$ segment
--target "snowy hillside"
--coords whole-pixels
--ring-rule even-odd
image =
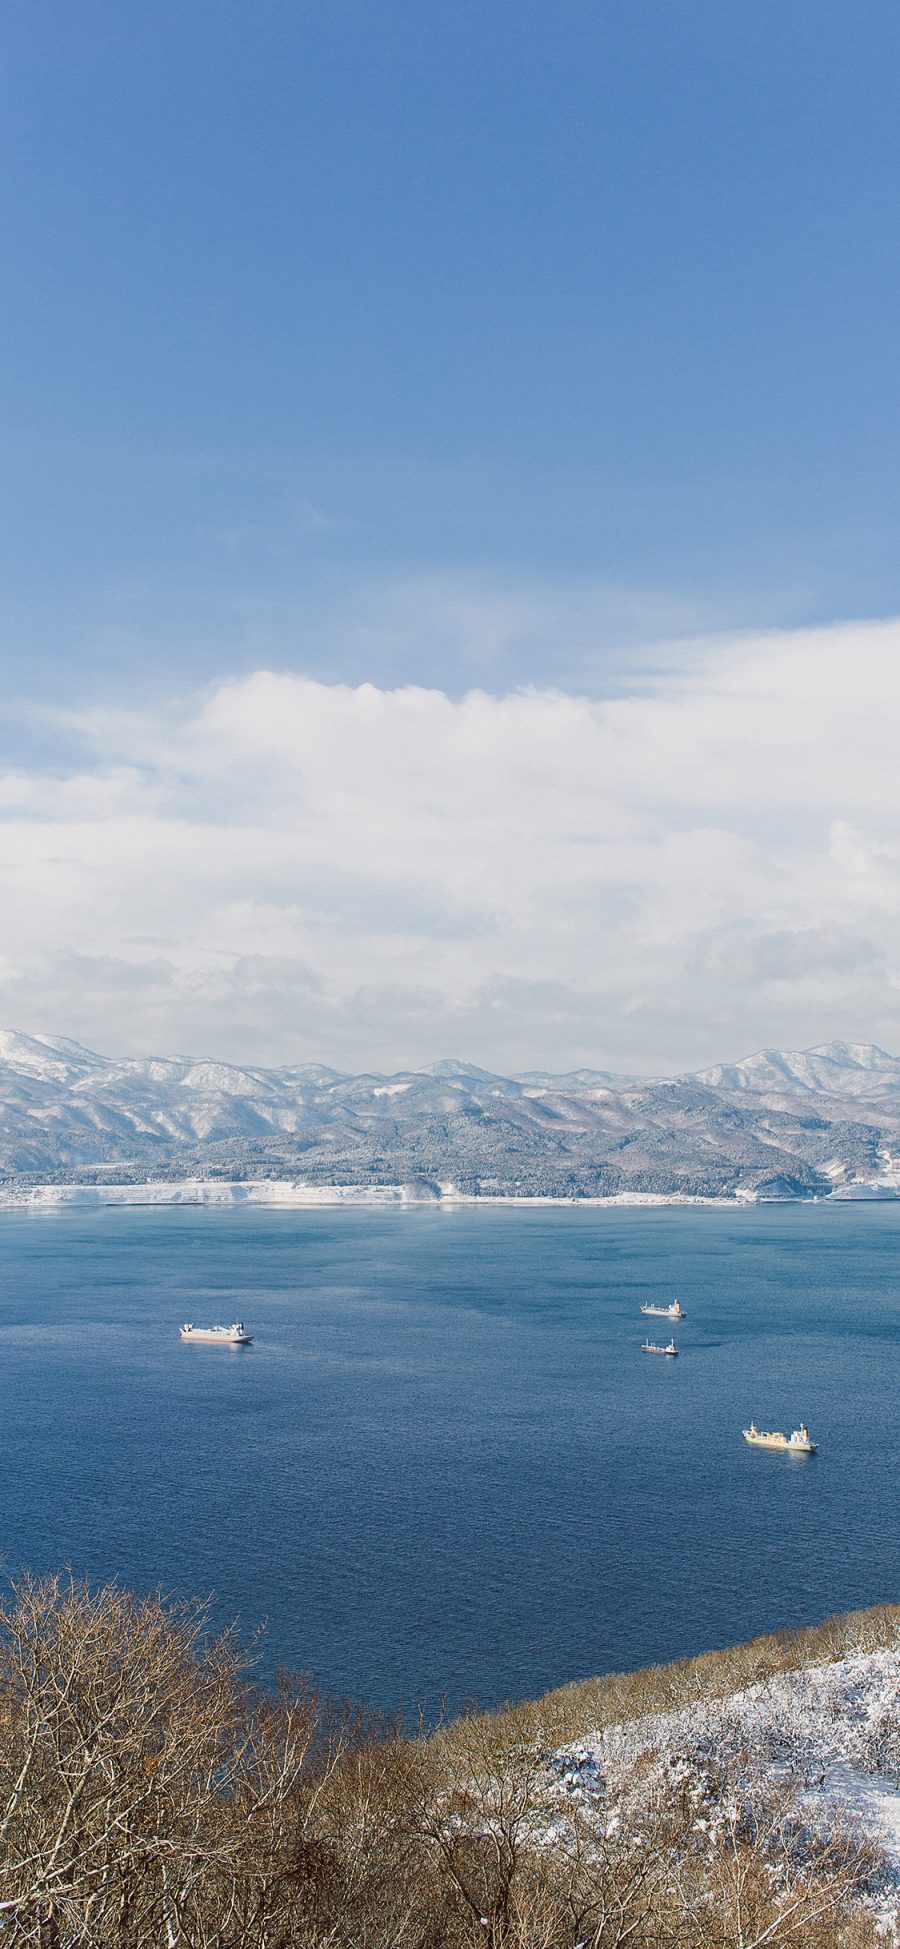
[[[865,1899],[884,1923],[900,1929],[900,1652],[886,1648],[775,1676],[725,1697],[615,1725],[555,1752],[550,1761],[560,1799],[608,1825],[617,1807],[627,1807],[633,1818],[636,1800],[687,1789],[695,1804],[695,1826],[711,1830],[723,1816],[722,1785],[753,1800],[772,1795],[801,1815],[821,1835],[841,1833],[871,1849],[873,1858]]]
[[[465,1195],[623,1196],[892,1195],[900,1186],[891,1158],[900,1148],[900,1060],[867,1045],[833,1043],[799,1053],[768,1051],[682,1079],[639,1080],[585,1068],[557,1077],[537,1070],[513,1079],[452,1059],[392,1075],[348,1075],[315,1063],[271,1069],[184,1057],[105,1057],[67,1038],[0,1032],[0,1176],[32,1179],[117,1174],[125,1181],[195,1177],[297,1179],[316,1185],[408,1183],[454,1187]]]
[[[722,1064],[698,1073],[697,1080],[715,1089],[790,1098],[810,1094],[838,1099],[862,1098],[871,1103],[897,1099],[900,1089],[900,1060],[874,1045],[835,1042],[796,1053],[766,1049],[733,1064]]]

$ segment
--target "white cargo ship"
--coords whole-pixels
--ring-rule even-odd
[[[185,1323],[180,1329],[181,1340],[211,1344],[250,1345],[252,1337],[247,1332],[242,1321],[238,1321],[229,1326],[217,1325],[206,1327],[196,1326],[192,1323]]]
[[[673,1339],[668,1344],[664,1346],[646,1340],[642,1345],[642,1351],[649,1354],[656,1354],[671,1357],[677,1357],[678,1349]]]
[[[812,1454],[817,1452],[817,1444],[811,1440],[808,1429],[802,1422],[799,1427],[792,1432],[789,1438],[781,1431],[760,1431],[756,1429],[755,1423],[751,1422],[750,1427],[742,1431],[745,1439],[750,1445],[757,1445],[772,1449],[797,1453]]]
[[[658,1317],[678,1321],[684,1318],[685,1314],[680,1302],[676,1301],[665,1307],[647,1303],[642,1304],[640,1310],[642,1315]]]

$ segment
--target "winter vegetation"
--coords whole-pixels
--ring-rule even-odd
[[[454,1060],[394,1075],[348,1074],[313,1063],[268,1070],[180,1058],[107,1058],[65,1038],[0,1034],[0,1204],[83,1202],[134,1202],[313,1202],[328,1196],[416,1198],[528,1197],[600,1200],[896,1196],[900,1187],[900,1060],[871,1045],[836,1043],[794,1054],[768,1050],[741,1062],[673,1079],[635,1079],[586,1068],[558,1076],[536,1071],[509,1078]],[[147,1183],[169,1189],[147,1194]]]
[[[412,1731],[322,1699],[307,1682],[288,1677],[263,1694],[234,1636],[210,1637],[204,1610],[57,1578],[19,1583],[0,1612],[0,1938],[39,1949],[423,1949],[772,1949],[869,1949],[894,1938],[900,1892],[897,1809],[900,1804],[900,1607],[885,1607],[669,1666],[572,1685],[539,1701]]]

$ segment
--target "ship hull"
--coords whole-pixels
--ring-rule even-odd
[[[748,1445],[759,1447],[774,1452],[794,1454],[813,1454],[817,1452],[817,1444],[811,1442],[805,1443],[797,1443],[784,1439],[779,1440],[751,1435],[745,1431],[744,1438]]]
[[[187,1331],[180,1329],[180,1336],[181,1340],[188,1343],[196,1343],[209,1345],[232,1346],[242,1346],[251,1344],[252,1336],[241,1334],[216,1333],[212,1331],[196,1330]]]

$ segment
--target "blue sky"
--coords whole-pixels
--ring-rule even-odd
[[[410,676],[404,647],[355,650],[332,620],[350,591],[435,572],[507,589],[521,580],[590,585],[598,607],[588,681],[604,684],[604,652],[687,630],[887,614],[900,607],[897,318],[900,311],[898,88],[900,17],[895,5],[795,0],[560,0],[556,6],[345,0],[124,6],[32,0],[5,13],[2,91],[4,467],[3,641],[14,684],[42,664],[63,690],[255,665],[262,651],[320,673],[392,681]],[[474,679],[452,634],[415,673],[452,686]],[[552,674],[553,647],[511,644],[499,680]]]
[[[708,863],[710,831],[733,832],[733,804],[686,808],[677,790],[657,809],[653,710],[683,727],[728,695],[731,765],[784,801],[766,768],[764,715],[741,743],[744,685],[763,684],[771,715],[803,729],[796,683],[826,683],[833,713],[820,736],[831,767],[854,670],[891,671],[893,650],[864,624],[900,613],[897,320],[900,315],[900,10],[883,0],[558,0],[556,5],[383,0],[180,0],[16,0],[0,26],[2,534],[0,750],[7,764],[7,957],[0,965],[0,1014],[27,1027],[239,1054],[423,1060],[446,1052],[511,1063],[627,1059],[628,1067],[711,1060],[762,1040],[899,1033],[883,888],[829,934],[840,899],[818,865],[834,858],[835,818],[878,849],[897,820],[892,785],[872,808],[858,776],[838,806],[808,770],[796,884],[820,889],[793,945],[777,847],[748,873],[757,905],[737,914],[686,866],[688,937],[671,916],[669,981],[646,943],[666,939],[657,869],[623,837],[640,804],[662,851],[682,831]],[[353,875],[358,824],[381,831],[377,777],[338,807],[302,774],[265,801],[268,859],[288,844],[277,888],[242,826],[227,842],[245,863],[231,892],[196,876],[169,901],[184,927],[157,955],[158,925],[121,912],[94,872],[153,811],[163,873],[232,812],[232,745],[208,727],[239,681],[254,723],[240,764],[268,767],[276,728],[260,670],[291,679],[287,706],[322,723],[340,777],[358,718],[334,685],[432,688],[444,702],[395,737],[430,735],[439,767],[449,764],[445,716],[474,688],[500,700],[525,685],[577,701],[644,700],[628,784],[613,820],[575,807],[553,891],[588,846],[598,875],[573,872],[568,959],[550,967],[540,943],[547,888],[535,880],[513,916],[487,881],[455,903],[450,847],[436,884],[398,841],[376,923]],[[535,844],[528,814],[515,753],[516,711],[477,719],[485,763],[509,782],[510,839]],[[85,879],[82,938],[52,875],[60,858]],[[324,941],[321,884],[304,878],[313,853],[333,903],[345,867],[347,902]],[[257,1001],[243,1013],[220,973],[251,956]],[[443,772],[442,829],[478,844]],[[427,829],[434,809],[412,767],[403,816]],[[496,1002],[512,970],[531,985],[528,1007]],[[756,845],[768,814],[760,797],[739,842]],[[708,984],[706,1031],[693,1019],[699,965]],[[188,744],[171,763],[163,727],[188,727]],[[8,893],[25,856],[31,861],[22,909]]]

